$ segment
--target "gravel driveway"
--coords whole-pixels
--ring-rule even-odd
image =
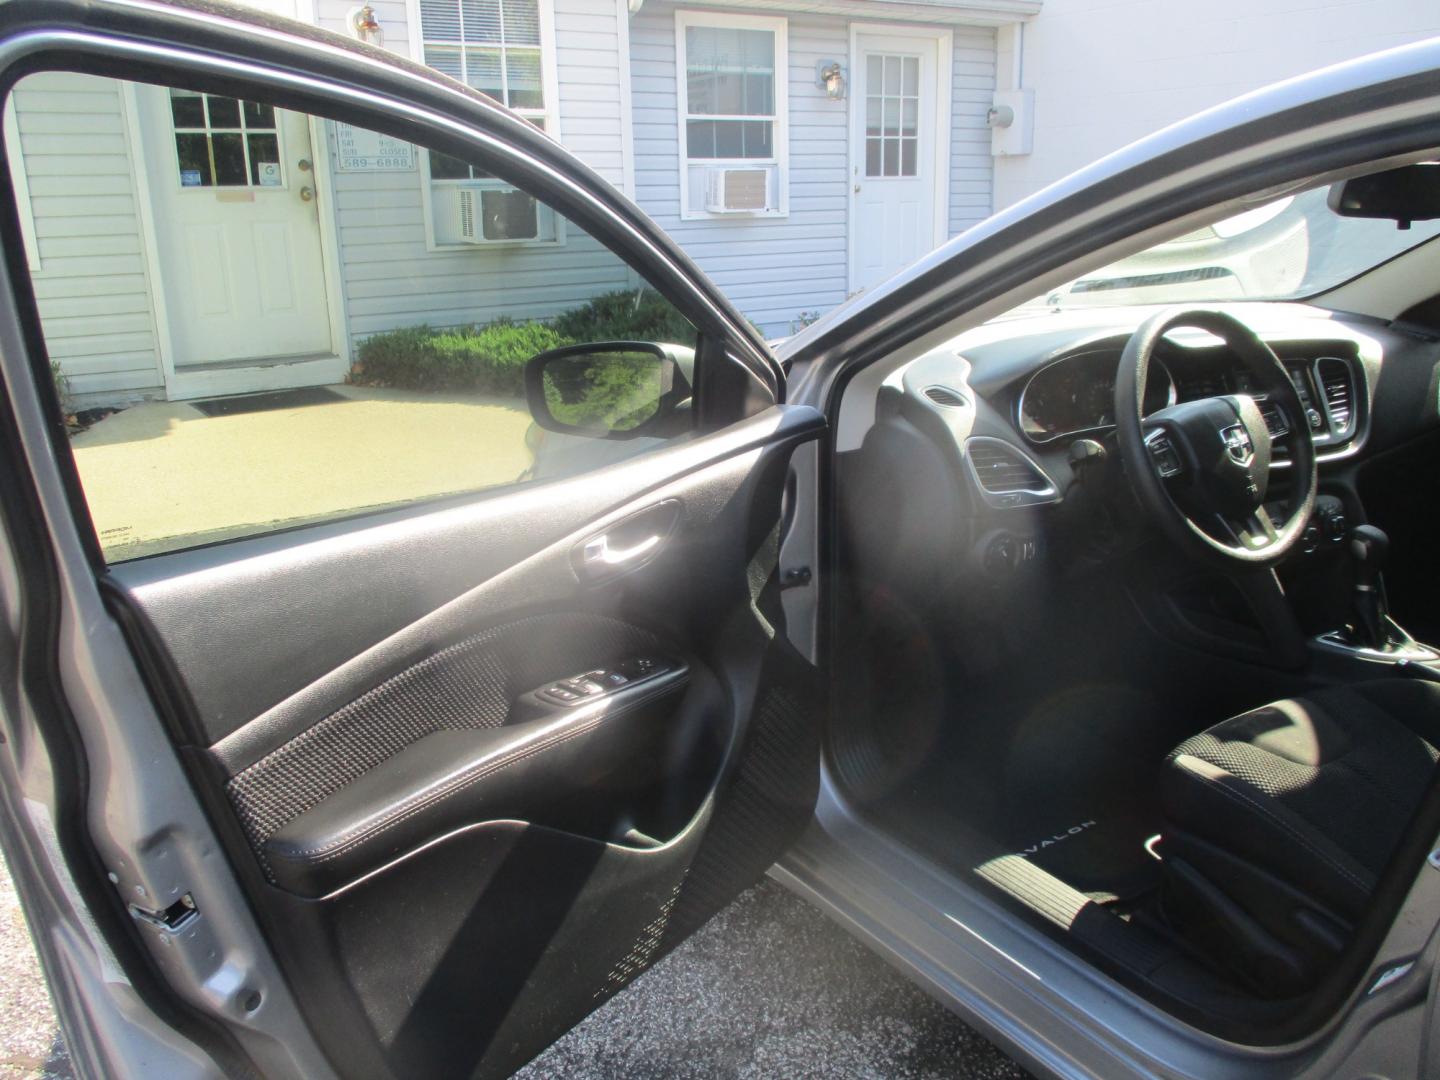
[[[519,1073],[524,1080],[774,1077],[859,1078],[1023,1078],[1026,1074],[1001,1052],[898,975],[806,904],[768,880],[747,892],[687,942]],[[48,996],[8,872],[0,874],[0,1078],[72,1078],[74,1074],[56,1026]]]

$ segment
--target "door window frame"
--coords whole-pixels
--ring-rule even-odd
[[[856,22],[850,24],[848,70],[851,76],[847,90],[848,179],[847,214],[847,293],[853,295],[856,290],[855,265],[859,234],[855,184],[864,183],[865,149],[862,139],[855,139],[856,128],[864,129],[864,101],[856,91],[859,81],[855,76],[860,62],[860,37],[865,36],[923,39],[935,42],[936,52],[934,129],[932,136],[935,149],[932,237],[932,247],[938,247],[950,237],[950,187],[954,164],[951,137],[952,130],[954,39],[953,30],[888,24]],[[881,182],[898,178],[881,178]]]
[[[481,104],[434,83],[408,84],[402,89],[417,91],[408,101],[395,102],[376,89],[359,90],[273,65],[265,57],[232,63],[198,54],[179,60],[146,44],[99,36],[69,47],[52,68],[113,79],[119,83],[124,131],[135,175],[140,214],[152,217],[142,228],[147,270],[158,304],[157,321],[163,318],[163,298],[155,280],[154,208],[149,199],[149,173],[138,89],[176,86],[208,92],[242,77],[252,82],[257,92],[246,96],[307,117],[312,146],[324,135],[323,121],[349,122],[458,156],[484,157],[500,178],[522,184],[559,214],[570,218],[691,321],[697,332],[694,385],[698,434],[739,421],[766,406],[738,388],[762,386],[783,401],[784,373],[759,336],[708,281],[690,271],[675,245],[634,206],[610,199],[608,185],[591,190],[545,154],[545,134],[521,135],[496,126]],[[107,565],[73,460],[64,469],[75,521],[95,572],[105,573]],[[28,306],[20,318],[35,341],[44,342],[37,308]],[[69,460],[68,440],[62,425],[55,426],[57,456]],[[222,386],[188,387],[191,398],[234,392]],[[453,498],[469,501],[506,493],[507,487],[470,492]],[[338,519],[272,531],[284,532],[335,524]],[[48,70],[42,48],[31,62],[35,70]],[[422,510],[444,500],[427,498],[406,506]],[[318,182],[329,178],[318,171],[327,155],[315,155]],[[170,124],[159,136],[173,143]],[[334,224],[333,214],[321,213],[321,221]],[[164,332],[163,321],[157,329],[157,348]],[[223,368],[220,377],[245,368]],[[342,297],[337,287],[332,304]],[[341,338],[348,354],[348,335]]]

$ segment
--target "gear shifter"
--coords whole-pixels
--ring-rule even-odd
[[[1354,581],[1352,598],[1353,614],[1353,639],[1355,644],[1368,649],[1384,650],[1388,644],[1387,615],[1380,575],[1389,547],[1389,539],[1383,530],[1371,525],[1358,525],[1351,530],[1347,539],[1347,547],[1354,565]]]

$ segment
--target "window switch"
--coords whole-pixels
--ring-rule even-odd
[[[555,700],[562,702],[573,702],[579,699],[579,695],[567,689],[562,685],[556,684],[546,689],[545,694]]]
[[[605,672],[601,680],[602,685],[608,688],[617,688],[628,684],[630,680],[623,674],[617,671]]]

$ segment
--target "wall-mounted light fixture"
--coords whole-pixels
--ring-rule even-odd
[[[828,97],[834,100],[842,100],[845,95],[846,85],[841,65],[838,61],[828,60],[817,61],[816,76],[816,85],[825,90]]]
[[[366,4],[350,10],[348,20],[353,34],[360,41],[384,48],[384,33],[372,5]]]

